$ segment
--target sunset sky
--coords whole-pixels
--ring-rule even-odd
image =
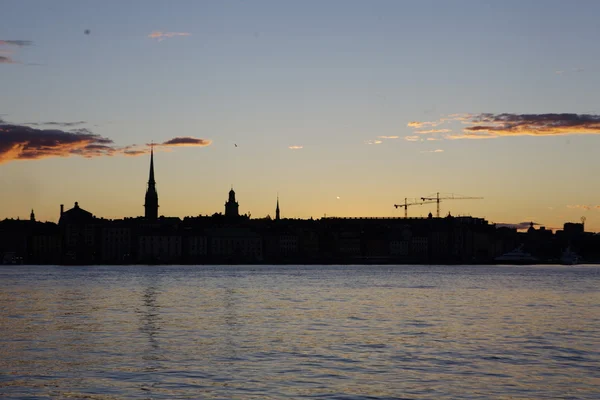
[[[355,1],[351,0],[259,1],[50,1],[6,0],[0,8],[0,218],[27,218],[32,207],[39,220],[58,221],[60,203],[71,209],[75,201],[98,217],[113,218],[142,215],[149,163],[148,144],[154,141],[156,178],[161,215],[180,217],[221,212],[232,184],[242,212],[257,217],[273,214],[278,193],[283,217],[362,216],[404,216],[393,204],[438,193],[484,197],[484,200],[442,201],[441,214],[472,215],[497,223],[535,222],[553,229],[586,216],[586,230],[600,231],[600,34],[598,1]],[[435,211],[435,204],[411,207],[408,216],[424,216]]]

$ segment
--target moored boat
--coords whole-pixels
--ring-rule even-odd
[[[539,262],[539,259],[533,256],[529,253],[523,250],[523,244],[515,249],[502,255],[495,258],[495,262],[505,264],[513,264],[520,265],[535,264]]]

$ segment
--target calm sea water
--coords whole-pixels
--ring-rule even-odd
[[[56,267],[0,266],[0,398],[154,399],[169,398],[274,399],[293,398],[368,399],[600,399],[600,266],[565,267],[559,266],[508,267],[470,266],[197,266]]]

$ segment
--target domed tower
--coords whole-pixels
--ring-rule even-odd
[[[156,220],[158,217],[158,195],[156,189],[156,184],[154,176],[153,153],[153,149],[151,146],[151,155],[149,177],[148,185],[145,197],[145,219]]]
[[[232,187],[229,193],[229,197],[227,202],[225,204],[225,216],[228,217],[238,217],[239,215],[239,205],[235,197],[235,192]]]

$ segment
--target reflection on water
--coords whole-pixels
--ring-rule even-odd
[[[296,266],[274,267],[172,267],[150,266],[112,267],[40,267],[2,266],[0,276],[0,398],[83,398],[102,399],[125,398],[387,398],[440,399],[473,398],[516,399],[564,398],[598,399],[600,391],[600,279],[599,267],[425,267],[316,267]]]

